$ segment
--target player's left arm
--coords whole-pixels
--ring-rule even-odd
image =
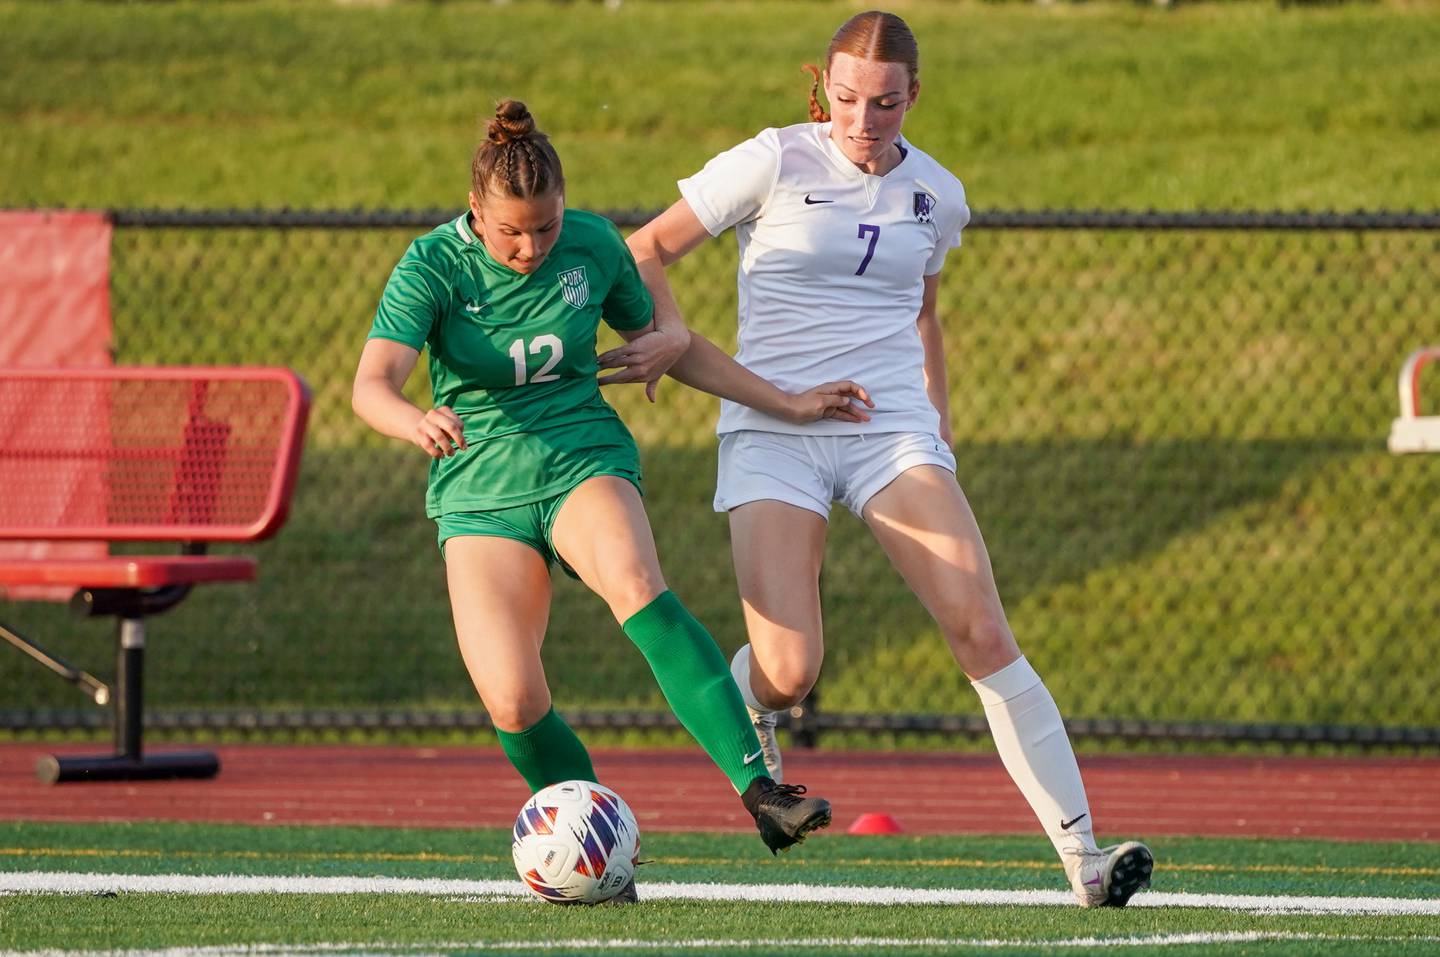
[[[943,339],[943,334],[938,317],[937,302],[940,273],[925,276],[921,308],[916,320],[924,352],[924,376],[927,395],[939,414],[940,422],[940,437],[947,446],[954,444],[949,412],[949,397]]]
[[[656,399],[659,381],[685,353],[690,343],[690,332],[677,313],[663,314],[657,309],[656,316],[649,325],[633,330],[615,330],[627,345],[603,353],[598,358],[600,369],[616,368],[620,371],[600,377],[601,385],[646,382],[646,397],[653,403]]]

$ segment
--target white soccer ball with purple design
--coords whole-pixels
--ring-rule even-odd
[[[631,810],[616,792],[596,783],[576,780],[552,785],[534,794],[520,810],[513,829],[512,854],[518,875],[530,890],[544,900],[559,904],[599,904],[618,894],[633,877],[639,850],[638,826]]]

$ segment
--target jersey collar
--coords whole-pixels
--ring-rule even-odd
[[[469,213],[467,212],[459,216],[454,222],[455,229],[463,241],[467,244],[475,244],[479,242],[478,238],[474,234],[469,222]]]

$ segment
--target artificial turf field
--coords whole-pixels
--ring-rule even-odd
[[[776,860],[750,835],[655,833],[642,838],[641,903],[633,907],[560,908],[530,898],[513,875],[505,830],[281,827],[145,823],[88,824],[0,823],[0,950],[56,955],[100,952],[400,954],[477,952],[600,953],[1047,953],[1114,949],[1172,954],[1440,954],[1440,845],[1171,838],[1151,840],[1158,859],[1155,886],[1122,910],[1083,911],[1069,904],[1060,870],[1043,841],[1029,837],[857,837],[825,833]]]

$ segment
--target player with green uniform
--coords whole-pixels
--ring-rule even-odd
[[[569,491],[591,476],[615,474],[640,486],[639,452],[625,426],[602,396],[597,382],[596,335],[600,320],[622,333],[649,327],[653,305],[619,233],[607,219],[585,211],[565,210],[560,236],[534,274],[519,274],[490,257],[463,215],[415,241],[397,265],[381,299],[370,335],[429,350],[429,369],[435,404],[452,408],[465,424],[466,454],[432,460],[426,514],[439,522],[441,540],[482,528],[529,543],[554,560],[547,540],[549,521]]]
[[[652,300],[618,231],[600,216],[565,208],[560,160],[523,104],[503,101],[474,160],[469,212],[415,241],[390,276],[357,370],[352,403],[358,415],[383,434],[413,442],[432,456],[426,514],[436,519],[461,653],[508,757],[533,790],[570,779],[597,780],[584,745],[553,709],[539,654],[549,614],[551,564],[557,561],[605,600],[627,636],[642,651],[673,711],[735,786],[770,849],[787,848],[830,820],[829,803],[768,777],[742,700],[715,641],[665,584],[641,499],[639,457],[632,437],[600,393],[595,350],[598,325],[603,320],[629,342],[644,335],[676,337],[680,352],[689,339],[683,326],[654,331]],[[864,418],[852,399],[869,400],[855,383],[835,381],[792,396],[734,365],[716,388],[726,396],[802,422],[824,417]],[[422,412],[401,391],[423,350],[428,350],[435,407]]]

